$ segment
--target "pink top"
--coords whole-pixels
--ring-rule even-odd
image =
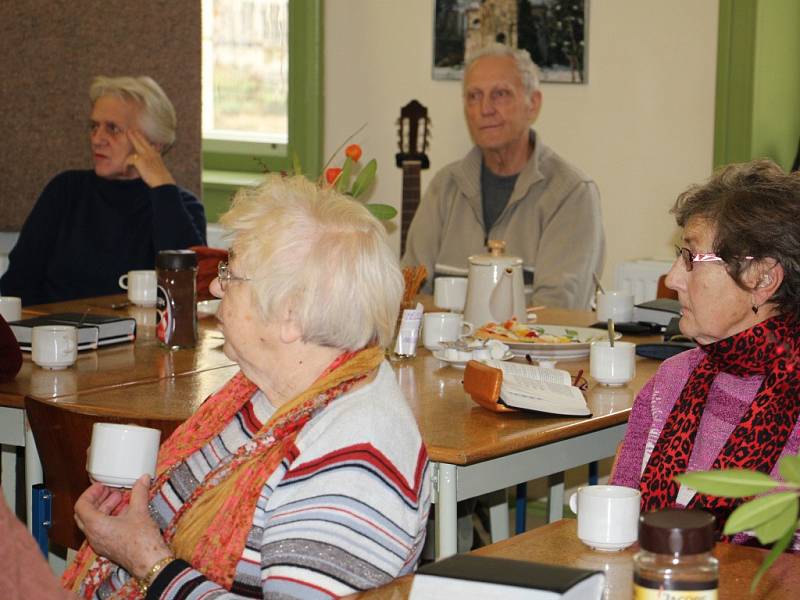
[[[671,410],[678,398],[692,371],[703,358],[703,350],[696,348],[679,354],[665,361],[653,377],[640,391],[634,403],[626,433],[611,483],[638,489],[643,470]],[[721,372],[716,378],[710,390],[688,466],[688,471],[709,470],[728,437],[741,420],[760,387],[763,377],[759,376],[742,378]],[[800,421],[793,428],[781,455],[797,454],[800,447]],[[797,536],[793,545],[794,551],[800,551]],[[778,464],[772,470],[773,477],[778,475]]]

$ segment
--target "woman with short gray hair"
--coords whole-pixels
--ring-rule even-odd
[[[223,352],[242,369],[161,445],[154,481],[137,480],[126,511],[117,511],[123,499],[119,492],[95,482],[75,504],[75,515],[88,541],[65,576],[65,583],[83,598],[137,597],[158,598],[336,598],[381,585],[414,570],[423,546],[431,492],[427,454],[416,421],[383,354],[391,340],[403,291],[403,277],[383,226],[362,205],[330,189],[322,189],[303,178],[272,175],[257,189],[240,191],[222,222],[233,236],[229,263],[222,263],[210,290],[222,300],[216,315],[225,338]]]
[[[178,186],[162,158],[175,141],[176,117],[174,107],[160,86],[150,77],[96,77],[90,87],[91,111],[89,122],[89,135],[94,169],[63,172],[52,179],[40,196],[22,228],[18,241],[9,256],[9,269],[0,281],[0,293],[21,297],[24,305],[61,301],[117,293],[119,277],[132,269],[154,269],[157,251],[205,244],[205,218],[203,206],[194,195]]]

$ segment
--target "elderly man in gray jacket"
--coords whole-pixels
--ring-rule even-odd
[[[598,190],[594,182],[547,147],[531,127],[541,109],[542,95],[538,85],[538,70],[527,51],[496,44],[483,49],[473,56],[466,66],[463,89],[465,117],[475,146],[461,161],[450,164],[437,173],[429,185],[410,227],[403,265],[425,265],[431,275],[437,273],[436,265],[466,269],[469,255],[485,253],[488,239],[506,240],[506,254],[520,256],[526,269],[534,272],[532,303],[571,308],[589,308],[593,289],[592,272],[601,275],[605,245]],[[431,292],[433,278],[430,274],[424,291]]]

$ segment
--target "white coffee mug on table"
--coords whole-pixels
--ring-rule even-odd
[[[616,551],[624,549],[634,543],[638,537],[638,521],[640,510],[640,490],[622,486],[610,485],[593,485],[579,488],[569,499],[569,505],[572,511],[577,514],[577,535],[582,542],[596,550],[607,551]]]
[[[34,327],[32,332],[31,355],[33,362],[41,367],[49,369],[63,369],[73,364],[77,357],[77,330],[74,326],[64,325],[44,325]]]
[[[590,347],[590,375],[602,385],[615,386],[621,386],[631,381],[635,375],[635,344],[630,342],[616,341],[612,347],[609,341],[594,341]]]
[[[13,296],[0,296],[0,315],[8,322],[13,321],[17,321],[21,319],[21,298]]]
[[[463,312],[466,301],[468,278],[460,277],[437,277],[434,281],[434,304],[439,308],[452,310],[456,312]]]
[[[122,275],[119,279],[119,286],[128,291],[128,297],[131,303],[141,306],[151,307],[156,305],[157,299],[157,276],[155,270],[134,270]]]
[[[430,312],[423,315],[423,344],[429,351],[437,350],[442,348],[442,342],[454,342],[461,338],[472,334],[474,328],[471,323],[463,321],[463,316],[458,313]]]
[[[609,318],[619,323],[629,322],[633,321],[634,298],[632,293],[614,290],[606,290],[605,293],[598,293],[596,297],[596,309],[598,321],[605,323]]]
[[[160,430],[128,424],[104,423],[94,423],[87,465],[87,470],[92,479],[109,486],[118,487],[131,487],[141,475],[146,473],[154,478],[160,439]]]

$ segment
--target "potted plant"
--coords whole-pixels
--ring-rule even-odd
[[[762,472],[739,469],[700,471],[681,474],[676,478],[683,484],[704,494],[735,498],[753,498],[741,504],[732,512],[723,529],[723,534],[730,535],[750,530],[763,545],[773,544],[751,584],[751,592],[756,588],[763,574],[788,547],[798,526],[798,515],[800,504],[800,456],[784,456],[779,460],[778,467],[783,481],[774,479]]]

